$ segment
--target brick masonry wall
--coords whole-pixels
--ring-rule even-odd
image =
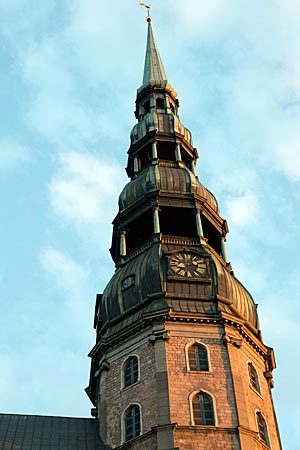
[[[236,348],[231,345],[228,346],[228,350],[231,355],[231,359],[234,371],[235,373],[236,371],[237,385],[242,383],[245,401],[245,406],[242,401],[240,407],[245,409],[244,414],[247,416],[249,429],[257,433],[257,427],[255,415],[256,410],[261,411],[265,419],[267,424],[271,447],[274,450],[279,450],[280,446],[275,419],[271,393],[268,383],[264,375],[265,369],[264,359],[244,340],[241,348]],[[248,372],[248,361],[251,361],[256,369],[258,375],[261,394],[258,393],[251,387]]]
[[[175,446],[183,450],[237,449],[250,450],[267,447],[258,440],[255,410],[261,411],[265,418],[267,424],[272,450],[280,450],[280,444],[276,424],[270,389],[264,374],[265,368],[264,359],[250,345],[247,341],[242,339],[242,346],[238,347],[231,344],[224,345],[223,338],[225,331],[223,327],[218,325],[192,324],[173,323],[168,325],[170,339],[166,344],[170,399],[171,422],[176,422],[179,427],[175,429]],[[189,398],[192,391],[203,390],[211,394],[215,400],[217,420],[217,429],[209,431],[207,427],[192,426]],[[187,344],[195,341],[199,341],[206,345],[209,351],[210,361],[210,372],[189,372],[187,368],[186,353],[185,349]],[[248,372],[248,361],[252,362],[257,370],[261,391],[261,396],[251,387]],[[241,445],[237,433],[238,424],[249,430],[243,438],[241,434]],[[241,340],[240,335],[234,330],[230,330],[231,336]]]
[[[134,349],[130,348],[127,354],[123,349],[122,356],[111,361],[108,354],[108,360],[110,363],[110,368],[108,372],[103,372],[101,376],[99,399],[100,423],[101,435],[106,443],[114,448],[121,445],[122,441],[122,429],[121,431],[122,414],[131,403],[139,403],[142,408],[142,432],[146,433],[150,431],[152,427],[157,425],[157,411],[156,404],[157,398],[156,389],[155,366],[155,357],[153,344],[145,343]],[[130,355],[138,355],[140,364],[140,380],[130,387],[122,388],[122,366],[124,362]],[[132,448],[139,450],[142,448],[137,441]]]
[[[170,398],[171,422],[175,422],[182,426],[187,426],[191,425],[191,417],[189,403],[189,396],[193,391],[204,390],[211,394],[215,400],[217,420],[218,427],[237,427],[237,422],[236,409],[232,383],[230,365],[226,347],[223,343],[223,330],[216,325],[212,327],[207,325],[190,325],[188,330],[180,325],[176,328],[173,323],[170,330],[170,338],[166,345],[167,349],[167,358]],[[211,369],[208,373],[199,371],[192,372],[187,370],[187,365],[185,348],[187,344],[197,341],[201,342],[207,346],[209,353]]]
[[[130,445],[133,450],[157,450],[156,434],[151,433],[151,428],[169,422],[168,413],[162,415],[163,410],[159,405],[162,398],[169,395],[170,407],[170,423],[177,423],[174,433],[174,447],[183,450],[209,450],[218,449],[243,450],[266,449],[257,437],[257,429],[254,410],[260,410],[265,417],[268,427],[272,450],[280,450],[271,397],[267,381],[264,376],[265,367],[263,358],[243,339],[241,347],[230,344],[224,345],[224,328],[220,325],[172,323],[167,322],[165,326],[169,336],[168,341],[159,341],[158,346],[148,342],[149,337],[135,336],[135,342],[125,342],[117,349],[112,350],[107,356],[110,366],[109,372],[102,372],[100,383],[99,405],[101,434],[105,442],[113,448],[128,449],[128,445],[122,445],[121,422],[122,413],[130,403],[139,403],[142,407],[142,430],[145,435],[131,441]],[[215,399],[217,427],[192,426],[189,399],[191,392],[203,390],[211,394]],[[187,370],[186,345],[196,341],[202,342],[209,349],[210,372],[195,372]],[[127,357],[134,354],[138,356],[140,361],[140,381],[129,388],[121,389],[122,366]],[[258,373],[261,390],[261,396],[250,387],[247,361],[252,361]],[[167,370],[169,393],[165,385],[164,392],[158,391],[159,381],[158,376],[163,370]],[[241,339],[236,330],[229,329],[230,337]],[[241,445],[238,435],[238,425],[241,425]],[[158,448],[171,448],[173,445],[169,445]],[[166,351],[166,367],[164,361]]]
[[[157,448],[157,444],[156,435],[153,433],[145,435],[144,435],[138,438],[134,439],[127,444],[122,445],[116,450],[156,450]]]
[[[197,429],[190,430],[179,429],[175,429],[175,446],[182,450],[218,450],[216,449],[225,450],[240,450],[240,446],[236,435],[229,433],[212,430],[212,431],[204,430],[206,431],[201,431]]]
[[[170,400],[171,422],[176,422],[180,428],[175,428],[175,446],[183,450],[207,450],[211,449],[236,450],[240,449],[238,434],[236,430],[237,420],[236,407],[231,374],[230,364],[227,349],[223,342],[224,329],[217,325],[193,324],[186,325],[174,323],[176,324],[168,324],[170,339],[166,344]],[[196,426],[189,428],[192,424],[189,399],[191,392],[203,390],[211,394],[215,401],[217,424],[218,428],[211,428]],[[210,360],[210,372],[187,371],[186,345],[196,341],[201,342],[207,346]]]

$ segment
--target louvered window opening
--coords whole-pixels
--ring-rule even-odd
[[[204,393],[200,393],[194,396],[192,403],[193,407],[194,425],[215,425],[215,418],[214,414],[213,401],[209,394]]]
[[[248,367],[250,382],[251,386],[259,393],[261,393],[260,388],[257,371],[256,370],[252,363],[248,363]]]
[[[258,428],[259,436],[262,441],[268,446],[270,447],[270,443],[269,438],[267,427],[265,420],[261,413],[258,412],[256,415]]]
[[[207,350],[203,345],[200,345],[197,344],[190,346],[188,350],[189,366],[190,370],[208,371],[209,369]]]
[[[141,426],[140,409],[138,405],[132,405],[130,406],[129,406],[125,414],[124,421],[125,419],[125,440],[127,441],[136,437],[140,435],[141,430]]]
[[[124,387],[130,386],[138,381],[138,358],[135,356],[131,356],[133,357],[128,358],[124,366]]]

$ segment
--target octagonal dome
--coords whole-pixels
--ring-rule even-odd
[[[186,167],[174,167],[159,165],[152,165],[154,166],[149,166],[135,179],[129,182],[124,188],[119,197],[119,210],[122,211],[131,206],[146,195],[154,191],[158,191],[182,194],[189,193],[187,194],[193,193],[199,195],[215,212],[219,213],[218,203],[212,193],[202,185],[196,176]]]
[[[107,333],[115,332],[143,318],[147,313],[166,314],[171,310],[175,312],[201,313],[207,316],[217,315],[223,312],[243,320],[254,332],[258,332],[259,325],[256,305],[251,295],[246,289],[228,270],[220,260],[207,249],[200,247],[190,248],[189,251],[205,254],[209,259],[209,264],[211,275],[211,283],[196,283],[197,296],[190,299],[184,293],[184,282],[168,280],[166,258],[162,252],[163,244],[149,242],[148,247],[139,254],[130,258],[125,264],[119,267],[106,287],[101,302],[101,322],[105,329],[111,328]],[[168,284],[167,297],[165,292],[167,280]]]

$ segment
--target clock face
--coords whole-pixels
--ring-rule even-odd
[[[170,258],[170,266],[172,270],[177,276],[191,278],[207,276],[207,267],[205,259],[199,257],[195,255],[188,253],[182,253],[174,256]]]

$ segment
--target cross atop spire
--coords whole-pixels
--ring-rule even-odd
[[[153,32],[151,22],[150,16],[147,17],[148,25],[148,32],[146,52],[144,71],[143,81],[143,85],[147,85],[152,81],[166,81],[167,77],[165,71],[158,49],[155,41]]]
[[[140,1],[140,5],[145,7],[146,9],[147,7],[148,15],[149,19],[150,17],[150,21],[151,21],[150,14],[150,10],[152,7],[152,5],[150,4],[145,3],[144,1]],[[148,22],[148,17],[147,20]]]

